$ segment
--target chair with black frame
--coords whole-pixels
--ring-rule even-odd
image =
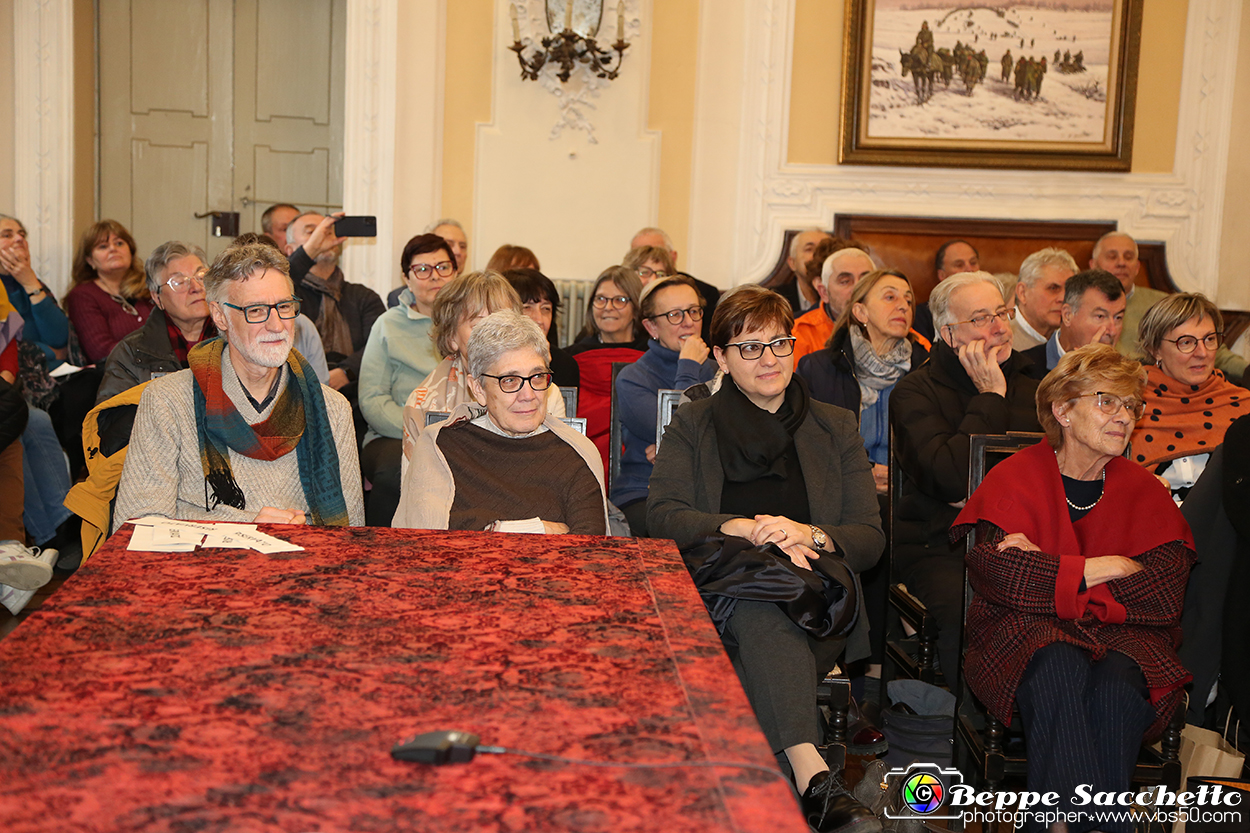
[[[629,362],[613,362],[611,366],[609,448],[609,466],[607,486],[610,490],[612,484],[619,475],[621,466],[622,440],[620,419],[618,411],[617,376],[624,367],[628,366]]]
[[[895,457],[894,431],[891,425],[889,439],[888,535],[889,545],[884,557],[890,558],[889,608],[897,614],[898,621],[889,615],[882,680],[883,684],[894,678],[900,673],[907,678],[938,685],[945,685],[945,679],[936,666],[938,625],[921,601],[909,592],[906,586],[894,579],[894,562],[892,556],[895,541],[897,498],[901,491],[902,470]],[[911,630],[910,634],[903,630],[904,625]]]
[[[1004,725],[978,701],[961,673],[956,693],[956,709],[954,761],[968,783],[995,791],[1008,778],[1024,778],[1028,772],[1022,720],[1018,708],[1014,709],[1010,726]],[[1133,775],[1134,783],[1149,786],[1162,784],[1173,790],[1178,788],[1181,773],[1179,759],[1180,733],[1184,723],[1184,707],[1179,706],[1159,741],[1159,749],[1143,744]],[[991,466],[1011,455],[1045,440],[1043,434],[1019,432],[995,435],[972,434],[969,467],[969,495],[976,491]],[[972,586],[965,573],[964,607],[966,611],[973,598]],[[966,538],[966,552],[970,553],[976,544],[976,535],[973,531]],[[961,631],[960,648],[961,664],[967,647],[967,634]]]

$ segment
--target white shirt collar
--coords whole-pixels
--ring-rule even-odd
[[[1015,320],[1016,323],[1024,333],[1039,342],[1045,342],[1047,338],[1031,326],[1022,312],[1018,308]]]

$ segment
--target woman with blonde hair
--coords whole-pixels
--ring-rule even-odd
[[[87,360],[93,363],[104,361],[117,342],[144,324],[154,308],[141,261],[137,258],[134,238],[123,225],[113,220],[102,220],[89,228],[82,236],[72,268],[73,287],[65,298],[66,312],[76,331]]]
[[[1223,335],[1223,316],[1211,301],[1199,293],[1176,293],[1159,300],[1145,315],[1139,324],[1138,345],[1148,358],[1145,412],[1132,436],[1132,459],[1166,480],[1179,504],[1205,468],[1212,450],[1223,442],[1225,430],[1238,417],[1250,411],[1249,392],[1229,382],[1214,363]]]
[[[1073,803],[1080,783],[1097,792],[1127,792],[1142,740],[1157,736],[1173,715],[1190,675],[1176,655],[1184,591],[1196,555],[1189,527],[1153,475],[1123,457],[1134,422],[1143,414],[1146,384],[1140,363],[1124,358],[1111,345],[1093,344],[1066,353],[1037,389],[1035,407],[1047,439],[994,466],[953,523],[952,540],[976,531],[975,546],[967,557],[968,579],[975,594],[967,610],[963,675],[975,696],[1005,725],[1011,721],[1014,702],[1020,707],[1028,753],[1027,790],[1060,795],[1059,811],[1069,815],[1068,831],[1131,831],[1132,821],[1098,822]]]
[[[503,276],[494,271],[464,273],[450,280],[436,295],[430,315],[433,322],[430,335],[442,360],[408,397],[403,412],[403,436],[404,472],[417,434],[425,427],[427,414],[434,412],[449,413],[462,403],[481,406],[472,393],[466,371],[465,350],[474,327],[492,313],[504,310],[522,312],[520,297]],[[563,400],[557,387],[547,388],[547,410],[555,416],[564,416]]]

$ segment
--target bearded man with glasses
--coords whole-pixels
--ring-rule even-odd
[[[549,343],[537,324],[518,311],[502,310],[488,315],[474,326],[465,349],[465,367],[473,397],[485,405],[485,411],[466,402],[455,406],[447,420],[425,428],[416,439],[392,526],[405,528],[604,535],[607,529],[603,468],[596,445],[547,410],[547,399],[552,380]]]
[[[1033,363],[1013,350],[1010,324],[1015,312],[1006,307],[999,282],[987,272],[970,272],[948,277],[934,288],[928,301],[936,335],[927,364],[900,379],[890,397],[890,418],[894,438],[893,463],[902,468],[901,494],[895,496],[897,506],[893,556],[893,573],[924,604],[939,626],[938,658],[948,683],[953,685],[957,669],[960,626],[963,615],[963,545],[950,545],[949,529],[967,497],[971,435],[1040,430],[1034,399],[1039,382],[1026,374]]]
[[[362,487],[350,406],[341,395],[319,382],[307,361],[293,348],[294,322],[300,311],[285,258],[270,246],[253,243],[229,247],[212,263],[204,277],[204,294],[218,337],[203,341],[187,351],[189,368],[152,380],[142,392],[112,516],[114,528],[131,518],[155,514],[182,519],[360,526],[364,519]]]

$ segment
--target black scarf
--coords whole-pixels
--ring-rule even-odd
[[[712,398],[712,420],[716,432],[719,455],[726,480],[733,482],[750,482],[765,476],[786,477],[785,454],[793,443],[793,436],[808,414],[810,398],[804,381],[797,374],[792,376],[784,395],[784,402],[775,414],[763,410],[750,401],[730,377]]]

